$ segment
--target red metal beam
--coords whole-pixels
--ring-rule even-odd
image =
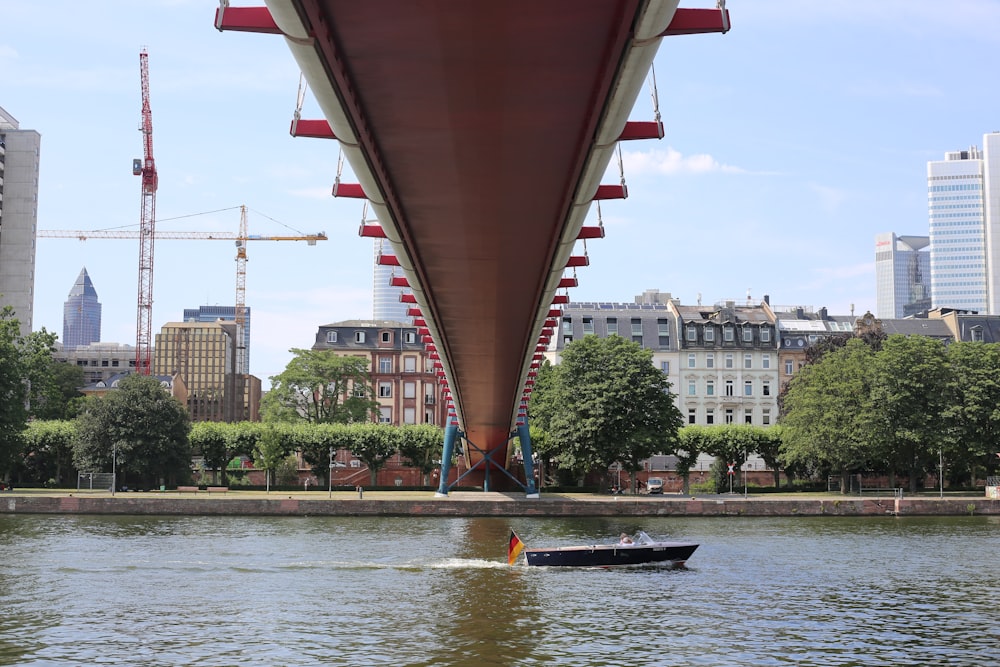
[[[215,27],[221,31],[237,31],[274,34],[282,34],[266,7],[227,7],[216,8]]]

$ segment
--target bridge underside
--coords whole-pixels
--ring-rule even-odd
[[[585,218],[662,37],[670,32],[678,1],[612,0],[504,0],[500,2],[401,0],[362,3],[355,0],[267,0],[277,31],[283,33],[377,216],[413,292],[454,403],[454,421],[469,441],[505,463],[508,438],[519,421],[519,409],[529,393],[539,340],[549,333],[554,298]],[[713,18],[710,29],[692,29],[685,32],[719,31]],[[472,450],[470,466],[480,457]]]

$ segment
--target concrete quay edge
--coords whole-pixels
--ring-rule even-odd
[[[276,492],[269,494],[237,491],[212,497],[205,493],[120,493],[114,496],[107,493],[0,493],[0,514],[177,515],[315,516],[570,517],[632,516],[643,517],[674,516],[703,517],[860,516],[927,516],[1000,515],[1000,500],[980,497],[942,498],[913,497],[909,498],[878,497],[768,498],[719,495],[715,496],[612,497],[563,494],[527,499],[523,495],[489,492],[454,492],[441,499],[429,493],[364,492],[363,496],[338,492],[337,497],[316,494]]]

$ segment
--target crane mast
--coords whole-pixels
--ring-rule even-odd
[[[142,185],[140,231],[140,247],[137,310],[136,368],[137,373],[147,375],[151,373],[150,359],[155,225],[155,204],[158,179],[153,153],[153,134],[149,90],[148,53],[144,48],[140,53],[140,61],[142,105],[141,131],[143,135],[143,161],[133,160],[133,173],[141,176]]]

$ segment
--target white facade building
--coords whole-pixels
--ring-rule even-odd
[[[374,241],[373,303],[373,320],[378,321],[392,321],[404,323],[412,323],[412,318],[407,315],[408,304],[402,303],[400,299],[401,294],[411,293],[410,289],[406,287],[391,286],[391,280],[392,276],[403,276],[402,271],[397,267],[379,265],[379,257],[384,254],[394,256],[394,252],[388,240],[377,237]]]
[[[17,121],[0,107],[0,307],[11,306],[18,321],[23,335],[32,331],[34,284],[40,142],[40,134],[33,130],[21,130]]]
[[[985,164],[983,153],[975,145],[968,150],[948,152],[943,161],[927,162],[932,308],[947,307],[986,313],[989,307],[987,246],[986,242],[987,220],[984,202],[984,188]]]

